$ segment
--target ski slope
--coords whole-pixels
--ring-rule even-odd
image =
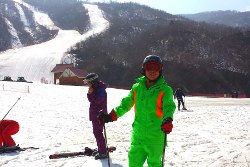
[[[56,37],[49,41],[36,45],[29,46],[16,49],[7,50],[7,51],[0,53],[0,77],[7,76],[11,77],[15,80],[22,75],[26,80],[34,82],[40,82],[41,78],[45,78],[48,82],[53,81],[53,73],[50,72],[55,66],[57,64],[64,62],[63,58],[67,58],[66,52],[77,43],[85,40],[91,36],[102,32],[106,30],[109,26],[109,22],[104,18],[101,10],[95,5],[88,4],[84,4],[88,11],[91,25],[89,30],[85,34],[80,34],[74,30],[63,30],[59,29],[58,35]],[[32,11],[33,11],[36,22],[50,29],[58,29],[53,23],[47,14],[39,12],[27,4],[18,0],[15,0],[16,3],[22,3]]]
[[[24,152],[0,155],[0,166],[7,167],[30,167],[34,166],[39,167],[93,167],[107,167],[107,160],[96,160],[90,157],[80,157],[51,160],[48,155],[59,152],[76,151],[82,151],[86,146],[94,148],[96,147],[94,136],[92,132],[91,122],[88,119],[88,111],[89,103],[86,96],[87,91],[87,87],[75,86],[50,85],[34,83],[28,83],[8,82],[0,81],[0,117],[1,119],[20,96],[21,98],[8,115],[6,119],[13,119],[19,122],[21,127],[19,133],[13,136],[16,142],[22,147],[34,146],[40,148],[37,150],[29,150]],[[176,111],[174,115],[174,128],[172,133],[168,137],[169,140],[164,163],[166,167],[172,166],[179,167],[250,167],[250,99],[244,98],[217,98],[195,97],[186,97],[186,105],[189,110],[185,112],[180,112]],[[130,140],[134,113],[132,110],[126,114],[115,122],[106,124],[108,145],[116,146],[117,150],[110,154],[112,167],[128,167],[128,158],[127,156],[130,145]],[[120,103],[120,100],[129,92],[126,90],[108,88],[108,109],[109,111]]]

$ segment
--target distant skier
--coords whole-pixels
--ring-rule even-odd
[[[100,159],[107,158],[107,149],[103,133],[103,128],[104,124],[99,124],[97,117],[101,111],[102,112],[107,113],[107,95],[106,91],[107,85],[101,81],[99,80],[98,75],[94,73],[89,73],[84,80],[84,83],[88,85],[89,87],[87,95],[87,97],[90,103],[89,112],[89,118],[91,122],[92,120],[93,132],[94,136],[95,136],[98,148],[98,152],[94,152],[95,159]]]
[[[187,110],[184,103],[183,98],[184,96],[185,98],[185,95],[181,89],[179,88],[177,88],[174,94],[174,98],[176,99],[177,97],[178,103],[178,109],[180,112],[180,107],[181,103],[183,108],[181,109],[186,110]]]
[[[17,122],[13,120],[3,120],[1,121],[0,122],[0,147],[7,147],[16,146],[16,144],[14,140],[11,136],[12,135],[16,134],[19,130],[19,126],[18,122]]]
[[[148,55],[144,60],[142,66],[142,72],[143,76],[137,79],[135,83],[127,96],[123,98],[119,106],[115,108],[108,114],[104,113],[100,114],[99,119],[106,123],[110,122],[115,121],[126,113],[134,106],[135,114],[133,125],[132,124],[133,129],[130,150],[128,154],[129,162],[129,167],[142,167],[147,159],[148,167],[161,167],[162,165],[161,159],[163,155],[164,142],[164,138],[165,134],[169,134],[172,130],[173,126],[172,122],[173,120],[173,114],[175,110],[176,106],[173,100],[173,93],[172,88],[168,86],[162,74],[163,65],[162,61],[160,57],[155,55]]]

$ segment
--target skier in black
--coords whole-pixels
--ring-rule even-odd
[[[177,88],[174,94],[174,98],[176,99],[177,97],[178,103],[178,109],[180,112],[180,107],[181,103],[183,108],[181,109],[183,110],[187,110],[185,107],[184,100],[183,102],[183,97],[185,97],[185,95],[181,89],[179,88]]]

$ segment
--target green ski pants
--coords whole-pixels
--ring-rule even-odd
[[[143,165],[147,159],[148,167],[160,167],[162,166],[161,161],[163,153],[163,145],[159,144],[141,145],[143,144],[131,144],[131,146],[130,150],[128,154],[129,162],[129,167],[143,167]]]

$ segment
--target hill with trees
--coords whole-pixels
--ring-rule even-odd
[[[129,87],[135,82],[134,79],[140,75],[142,62],[145,57],[150,54],[155,54],[162,57],[164,65],[164,69],[163,74],[170,85],[174,88],[181,87],[188,93],[230,93],[235,90],[247,94],[250,98],[250,55],[250,31],[247,25],[243,27],[237,26],[231,26],[191,20],[185,17],[171,14],[142,5],[134,3],[96,3],[103,12],[104,17],[110,22],[110,28],[98,36],[93,36],[86,41],[79,43],[71,49],[68,53],[72,55],[75,59],[77,67],[92,72],[98,73],[110,86]],[[23,46],[31,45],[52,39],[58,32],[50,30],[40,25],[36,25],[31,12],[26,6],[20,6],[23,8],[31,29],[34,34],[33,36],[25,31],[25,25],[20,16],[18,10],[13,1],[4,0],[0,4],[0,20],[2,24],[0,26],[0,52],[13,47],[11,40],[13,37],[9,29],[9,22],[15,28]],[[83,1],[73,0],[31,0],[24,0],[28,3],[40,10],[47,13],[53,21],[59,28],[68,30],[73,29],[82,33],[86,31],[89,27],[90,22],[87,10],[82,6]],[[248,16],[247,13],[243,13],[240,18],[244,16],[241,20]],[[240,13],[235,13],[236,19]]]

